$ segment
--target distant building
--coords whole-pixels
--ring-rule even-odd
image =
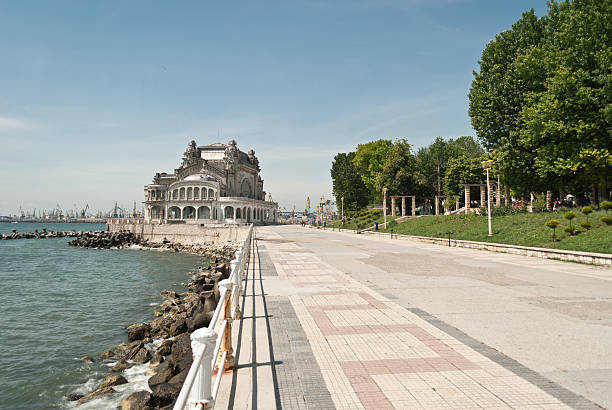
[[[239,150],[235,140],[230,140],[227,145],[222,143],[199,146],[192,140],[185,151],[181,166],[171,174],[163,173],[156,173],[151,184],[145,186],[145,220],[176,221],[182,220],[200,223],[235,222],[252,223],[276,222],[278,215],[278,203],[267,201],[260,173],[259,162],[252,149],[247,154]]]

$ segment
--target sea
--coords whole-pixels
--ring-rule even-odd
[[[104,363],[97,358],[103,352],[127,341],[126,327],[133,323],[153,320],[154,307],[161,303],[160,290],[169,289],[184,293],[189,274],[204,262],[201,256],[165,251],[134,249],[119,249],[101,250],[76,248],[68,245],[69,238],[0,240],[0,409],[91,408],[116,408],[122,398],[134,391],[146,389],[148,365],[139,365],[127,370],[125,374],[129,384],[115,387],[120,392],[81,404],[67,400],[68,393],[87,394],[94,390],[102,379],[111,372],[109,368],[113,363]],[[9,223],[1,222],[0,233],[41,231],[104,230],[104,224],[74,223]],[[86,354],[94,358],[95,363],[79,360]]]

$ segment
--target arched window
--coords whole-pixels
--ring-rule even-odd
[[[236,219],[241,219],[242,217],[242,212],[241,208],[236,208],[235,213],[236,211]]]
[[[196,187],[195,187],[193,191],[193,196],[195,200],[198,200],[199,198],[200,188]]]
[[[210,217],[210,208],[207,206],[202,206],[198,208],[198,219],[209,219]]]
[[[168,218],[171,219],[181,219],[181,209],[175,206],[168,208]]]
[[[172,194],[172,198],[173,200],[177,200],[178,198],[178,189],[175,189]]]
[[[208,199],[212,200],[215,199],[215,193],[213,189],[208,189]]]
[[[190,187],[188,187],[187,190],[187,199],[189,200],[193,199],[193,189]]]
[[[244,179],[242,182],[240,196],[250,198],[252,195],[252,191],[250,181],[249,183],[248,179]]]
[[[180,188],[179,193],[179,198],[180,200],[184,200],[185,198],[185,188],[183,187],[184,188]]]
[[[161,208],[157,206],[153,206],[151,209],[151,219],[161,219]]]
[[[183,218],[181,219],[195,219],[196,213],[195,208],[191,206],[188,206],[183,209]]]
[[[234,211],[233,207],[229,206],[226,206],[224,210],[225,215],[225,219],[233,219],[234,217]]]

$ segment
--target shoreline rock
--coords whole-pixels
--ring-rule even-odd
[[[149,363],[149,369],[146,374],[151,376],[147,382],[152,393],[141,391],[132,394],[122,400],[121,407],[126,409],[139,408],[157,408],[167,406],[174,402],[179,393],[192,362],[190,333],[209,324],[219,299],[218,282],[229,277],[230,273],[229,261],[233,259],[238,246],[235,242],[206,246],[162,245],[168,248],[203,255],[209,258],[197,272],[190,272],[192,276],[186,286],[187,291],[180,294],[172,290],[164,290],[159,293],[165,299],[154,311],[152,321],[132,324],[126,327],[128,341],[100,354],[100,361],[118,360],[111,372],[95,391],[82,397],[73,394],[68,396],[82,402],[101,395],[115,392],[112,386],[129,382],[119,373],[137,364]],[[101,235],[84,235],[76,246],[98,245],[109,240],[113,243],[129,243],[137,238],[130,233],[121,235],[105,233]]]

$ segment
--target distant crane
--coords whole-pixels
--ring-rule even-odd
[[[86,213],[89,207],[89,204],[86,204],[85,208],[81,211],[80,216],[82,218],[86,218]]]

